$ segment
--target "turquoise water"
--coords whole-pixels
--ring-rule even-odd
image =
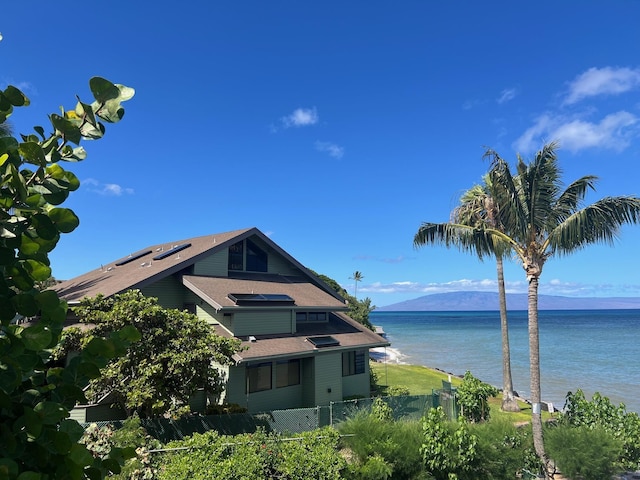
[[[616,404],[624,402],[628,411],[640,412],[640,310],[539,311],[540,353],[542,384],[542,399],[562,409],[566,393],[581,388],[589,399],[596,390]],[[475,377],[501,388],[502,371],[500,321],[498,312],[377,312],[371,314],[371,322],[382,327],[386,333],[393,350],[399,352],[401,362],[438,368],[456,375],[463,375],[468,369]],[[524,398],[529,398],[528,332],[526,311],[513,311],[508,314],[512,372],[514,388]]]

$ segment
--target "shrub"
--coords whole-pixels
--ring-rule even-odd
[[[474,473],[477,469],[477,461],[476,448],[478,440],[476,435],[470,433],[467,423],[463,420],[457,423],[448,421],[446,415],[440,406],[429,411],[422,421],[423,433],[423,439],[420,451],[428,472],[437,480],[466,479],[477,478]]]
[[[467,420],[474,423],[488,420],[490,416],[490,410],[488,398],[498,395],[498,389],[488,384],[482,382],[471,374],[468,370],[464,376],[461,384],[457,390],[457,398],[463,417]]]
[[[268,434],[260,430],[252,434],[245,434],[234,436],[222,436],[213,431],[202,434],[196,434],[182,441],[169,443],[168,448],[188,448],[167,455],[163,458],[159,467],[158,478],[162,480],[204,480],[223,478],[227,480],[261,480],[267,478],[285,478],[289,480],[301,480],[309,478],[324,480],[338,480],[346,463],[337,450],[339,437],[336,431],[330,428],[325,428],[295,436],[296,440],[284,441],[280,435],[272,433]]]
[[[579,389],[575,394],[568,392],[564,412],[559,419],[561,424],[573,427],[601,428],[621,442],[622,449],[620,453],[619,463],[623,468],[634,470],[640,468],[640,418],[636,412],[627,412],[624,403],[617,406],[612,405],[609,399],[596,392],[593,396],[591,401],[586,400],[584,393]]]
[[[615,439],[611,434],[601,427],[591,428],[585,426],[573,427],[562,425],[548,429],[545,436],[547,451],[565,477],[572,479],[589,480],[598,480],[608,478],[612,478],[613,474],[621,470],[618,460],[623,446],[620,441]]]
[[[422,440],[421,426],[419,422],[411,421],[390,422],[381,420],[373,415],[361,412],[339,425],[339,431],[344,436],[341,443],[353,453],[355,459],[344,474],[346,478],[358,479],[373,478],[416,479],[425,473],[420,452],[420,447]]]

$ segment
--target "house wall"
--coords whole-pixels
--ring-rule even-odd
[[[141,289],[142,294],[149,297],[154,297],[158,298],[158,303],[165,308],[173,308],[182,310],[184,307],[186,290],[178,280],[173,276],[169,276],[158,281]]]
[[[315,358],[315,405],[327,405],[332,401],[342,401],[343,397],[342,386],[342,351],[328,352],[322,354],[318,354]]]
[[[315,406],[315,357],[303,358],[301,364],[301,380],[303,389],[301,401],[303,407],[311,407]]]
[[[260,312],[242,312],[234,313],[232,323],[228,328],[237,336],[272,334],[287,333],[292,333],[292,320],[293,310],[271,310]]]
[[[350,397],[355,396],[370,397],[370,368],[368,359],[365,363],[365,372],[361,374],[346,376],[342,377],[343,397]]]
[[[223,250],[215,253],[194,264],[193,269],[193,275],[212,276],[226,276],[228,272],[228,249],[223,249]]]

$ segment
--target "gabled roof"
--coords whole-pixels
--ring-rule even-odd
[[[92,297],[100,293],[107,297],[132,289],[141,289],[166,277],[182,271],[208,256],[248,237],[256,236],[297,267],[301,272],[306,282],[310,282],[331,295],[335,301],[343,302],[341,297],[305,267],[283,250],[256,227],[209,235],[149,246],[67,281],[61,282],[53,288],[60,297],[71,303],[75,303],[86,297]]]

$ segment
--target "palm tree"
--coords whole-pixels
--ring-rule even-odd
[[[588,190],[595,190],[596,177],[591,175],[580,178],[564,188],[556,155],[557,143],[553,142],[544,146],[528,165],[521,157],[517,157],[517,176],[512,176],[508,164],[493,150],[486,151],[486,156],[492,159],[490,174],[496,200],[500,207],[500,220],[504,226],[504,232],[496,230],[479,232],[488,244],[502,243],[509,245],[522,264],[528,283],[528,319],[533,438],[536,452],[545,467],[545,476],[550,476],[550,466],[545,453],[542,430],[538,314],[538,295],[539,279],[546,261],[554,255],[562,256],[596,243],[613,244],[622,225],[640,223],[640,198],[633,196],[607,197],[583,208],[582,204]]]
[[[470,226],[476,228],[482,228],[486,227],[503,230],[499,217],[499,207],[492,193],[492,186],[489,176],[485,175],[483,179],[484,185],[476,185],[462,195],[459,206],[453,212],[453,222]],[[520,408],[514,394],[511,369],[507,311],[503,259],[506,252],[494,251],[494,255],[496,259],[497,278],[501,327],[502,360],[503,374],[503,398],[501,407],[503,411],[518,412]],[[420,245],[424,244],[420,231],[414,240]]]
[[[351,277],[348,278],[355,280],[354,298],[358,299],[357,298],[357,288],[358,282],[363,280],[364,277],[360,271],[355,271]]]
[[[533,438],[535,451],[543,464],[546,478],[551,475],[550,464],[546,456],[542,432],[538,316],[538,293],[539,279],[545,262],[554,255],[565,255],[595,243],[613,244],[622,225],[640,223],[640,198],[634,196],[606,197],[582,208],[582,203],[589,189],[593,190],[598,177],[586,175],[563,188],[556,153],[557,143],[553,142],[544,146],[528,165],[519,155],[517,159],[517,175],[513,177],[507,163],[493,150],[488,150],[485,155],[492,160],[489,176],[493,197],[499,208],[499,221],[503,229],[487,227],[471,228],[467,225],[453,224],[423,224],[419,232],[425,243],[438,243],[476,252],[481,258],[496,251],[512,251],[521,262],[528,282],[528,319]]]

